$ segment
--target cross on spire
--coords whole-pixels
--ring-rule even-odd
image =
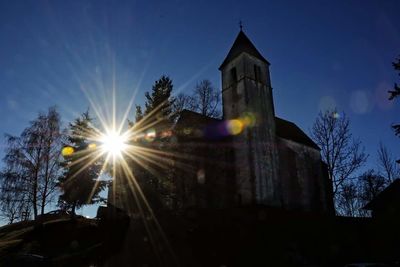
[[[240,31],[244,30],[243,29],[243,27],[242,20],[239,20],[239,23]]]

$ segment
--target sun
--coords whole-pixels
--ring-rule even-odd
[[[107,153],[115,158],[116,156],[121,157],[123,152],[127,149],[127,140],[126,136],[114,130],[110,131],[109,131],[100,138],[102,152]]]

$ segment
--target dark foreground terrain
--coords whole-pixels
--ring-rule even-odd
[[[158,222],[150,216],[130,218],[130,222],[118,220],[104,222],[95,219],[77,218],[67,218],[40,222],[28,221],[0,227],[0,266],[342,266],[351,262],[382,262],[393,263],[400,260],[399,232],[394,231],[396,225],[364,219],[325,217],[310,214],[290,213],[259,207],[254,208],[223,210],[204,210],[192,209],[180,214],[162,213],[157,214]]]
[[[78,218],[74,219],[68,218],[50,220],[43,222],[27,221],[5,226],[0,228],[0,266],[86,266],[92,263],[100,262],[104,259],[105,241],[106,237],[102,232],[98,221],[84,218]]]

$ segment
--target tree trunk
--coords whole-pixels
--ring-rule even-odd
[[[45,186],[44,193],[42,194],[41,209],[41,213],[43,216],[44,212],[45,205],[47,190],[47,182]]]
[[[77,201],[74,201],[73,206],[72,204],[71,214],[73,218],[75,215],[75,213]]]
[[[38,186],[37,175],[36,175],[33,185],[33,196],[32,201],[34,216],[35,221],[36,219],[38,214],[37,203],[37,190]]]
[[[42,193],[41,210],[41,214],[44,214],[44,210],[46,202],[48,188],[49,178],[49,159],[47,158],[46,164],[45,179],[44,183],[44,188]]]
[[[38,187],[39,171],[41,163],[41,144],[37,153],[37,159],[35,169],[35,173],[33,179],[33,196],[32,200],[34,215],[34,219],[36,220],[38,214],[37,201]],[[42,143],[41,141],[40,144]]]

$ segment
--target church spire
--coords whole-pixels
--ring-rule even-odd
[[[243,31],[243,26],[241,20],[239,23],[240,29],[239,33],[236,38],[231,48],[223,62],[219,68],[220,71],[225,65],[238,56],[243,53],[247,53],[263,61],[269,65],[269,63],[261,54],[256,48],[250,40]]]

